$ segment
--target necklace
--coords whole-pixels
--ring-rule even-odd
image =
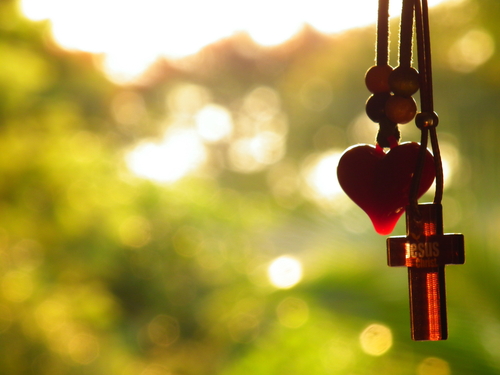
[[[389,0],[379,0],[377,32],[376,64],[369,69],[365,76],[365,83],[371,94],[366,103],[366,113],[371,120],[379,124],[375,145],[355,145],[346,150],[339,162],[337,173],[340,184],[348,196],[368,214],[377,232],[383,235],[391,233],[400,217],[406,212],[406,235],[387,238],[388,266],[406,266],[408,270],[410,305],[411,335],[413,340],[447,340],[447,324],[445,278],[445,264],[463,264],[465,260],[463,234],[444,234],[442,217],[443,175],[437,132],[439,118],[434,110],[429,22],[427,0],[403,0],[400,28],[399,61],[395,70],[389,64]],[[400,137],[399,125],[407,124],[413,120],[421,133],[420,142],[399,143]],[[435,191],[433,203],[418,204],[418,200],[431,186],[435,179]],[[414,30],[416,31],[418,71],[412,65]],[[420,112],[412,96],[420,91]],[[432,153],[426,149],[430,139]]]

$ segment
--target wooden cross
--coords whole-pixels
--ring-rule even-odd
[[[464,242],[463,234],[443,234],[442,209],[441,204],[423,204],[418,206],[421,219],[417,222],[412,216],[412,211],[408,208],[406,212],[407,235],[387,238],[387,253],[389,266],[408,266],[411,328],[412,339],[418,341],[429,340],[434,341],[447,339],[447,320],[445,278],[445,264],[461,264],[465,263]]]

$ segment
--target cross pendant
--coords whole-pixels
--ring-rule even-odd
[[[409,207],[406,212],[407,235],[387,238],[387,253],[389,266],[404,266],[408,267],[411,328],[412,339],[418,341],[431,340],[429,341],[446,340],[448,335],[447,326],[446,294],[445,287],[445,264],[461,264],[465,263],[464,242],[463,234],[443,234],[442,209],[441,204],[423,204],[418,205],[420,220],[416,221]]]

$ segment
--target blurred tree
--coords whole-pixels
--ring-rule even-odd
[[[449,269],[450,341],[439,343],[414,343],[409,340],[405,272],[386,268],[384,239],[372,233],[368,220],[353,205],[317,204],[305,193],[307,169],[317,159],[357,142],[372,142],[376,130],[362,118],[367,94],[362,76],[373,60],[374,28],[359,29],[328,38],[308,28],[285,45],[272,49],[258,47],[242,35],[208,46],[193,63],[159,62],[140,85],[118,86],[108,82],[96,68],[94,55],[62,51],[49,40],[49,23],[30,23],[19,16],[16,1],[5,0],[0,3],[0,344],[0,373],[13,374],[283,374],[496,374],[500,365],[497,255],[499,206],[497,195],[498,87],[498,5],[493,0],[461,1],[433,10],[436,89],[436,107],[440,113],[443,148],[453,172],[445,200],[445,227],[466,233],[468,265]],[[174,183],[157,183],[133,176],[126,163],[128,152],[144,139],[160,140],[164,132],[183,124],[194,128],[198,112],[208,104],[229,110],[233,123],[232,135],[220,142],[205,142],[207,157],[205,168]],[[297,286],[281,289],[269,281],[268,264],[287,253],[293,262],[277,268],[277,278],[296,277]],[[416,131],[408,124],[403,130],[404,140],[417,140]],[[296,259],[303,272],[302,280],[293,265]],[[165,160],[162,168],[181,160]]]

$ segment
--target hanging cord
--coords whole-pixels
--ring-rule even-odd
[[[418,62],[420,73],[421,104],[422,112],[434,112],[433,103],[432,70],[431,58],[430,35],[428,20],[427,1],[425,0],[414,0],[416,23],[417,42],[418,56]]]
[[[389,65],[389,0],[379,0],[378,18],[377,25],[376,63],[378,65]]]
[[[413,0],[403,0],[401,19],[400,28],[399,62],[399,66],[404,67],[410,67],[412,63],[413,35],[413,19],[414,11]]]
[[[425,161],[428,136],[430,134],[432,150],[434,155],[434,163],[436,178],[436,187],[434,203],[438,204],[441,203],[443,192],[443,177],[442,164],[436,130],[439,121],[437,115],[434,111],[433,98],[432,73],[430,39],[427,0],[411,0],[414,4],[416,24],[418,63],[419,68],[421,108],[422,112],[417,115],[415,121],[417,126],[421,131],[421,143],[415,173],[413,177],[410,192],[410,208],[413,214],[415,223],[419,222],[421,218],[418,206],[418,192]]]
[[[444,185],[442,163],[436,129],[439,121],[437,114],[434,112],[432,74],[431,49],[429,24],[428,7],[427,0],[415,0],[415,6],[416,26],[417,34],[418,62],[420,73],[420,92],[422,112],[416,116],[416,124],[422,131],[427,130],[430,132],[431,144],[433,153],[436,178],[436,187],[434,199],[434,204],[440,204],[442,199]],[[423,165],[423,159],[419,162]]]
[[[440,204],[442,200],[444,185],[444,181],[441,156],[437,135],[436,128],[438,124],[438,115],[434,112],[433,101],[432,66],[431,59],[431,47],[428,8],[428,4],[427,0],[422,0],[421,13],[422,27],[424,44],[426,77],[427,90],[426,91],[428,103],[425,107],[422,103],[422,112],[428,114],[424,120],[425,126],[429,127],[433,154],[434,155],[436,178],[436,188],[434,200],[434,204]],[[420,0],[416,0],[418,3]]]
[[[436,177],[436,187],[434,201],[435,204],[440,204],[442,200],[444,187],[444,178],[443,174],[442,163],[438,141],[437,137],[436,128],[434,127],[430,129],[430,131],[432,148],[434,156],[435,167]]]
[[[406,69],[411,68],[412,63],[413,41],[414,13],[414,6],[415,0],[403,0],[400,27],[399,62],[399,69]],[[420,147],[410,188],[409,199],[409,209],[412,213],[411,217],[413,217],[416,221],[420,221],[420,215],[418,207],[418,192],[425,159],[425,155],[428,139],[428,133],[426,128],[421,134]]]
[[[376,143],[382,150],[385,146],[392,148],[397,146],[400,138],[400,134],[397,122],[390,120],[386,114],[386,104],[391,95],[391,88],[389,83],[389,79],[394,69],[389,64],[390,41],[389,39],[390,33],[389,28],[390,24],[389,9],[389,0],[379,0],[379,4],[377,26],[376,51],[376,65],[371,67],[367,72],[365,76],[365,82],[369,90],[372,94],[366,103],[366,113],[371,120],[379,124],[379,130],[376,137]]]
[[[421,218],[420,212],[418,206],[418,195],[422,173],[424,168],[427,148],[429,130],[424,128],[421,132],[421,138],[419,152],[417,157],[417,161],[414,174],[412,180],[410,189],[409,200],[409,206],[413,217],[415,221],[420,222]]]
[[[418,89],[418,72],[412,68],[413,32],[413,19],[414,17],[413,0],[404,0],[402,10],[400,26],[399,51],[399,66],[389,73],[388,80],[389,90],[383,98],[384,104],[384,113],[385,121],[380,121],[380,128],[377,138],[377,143],[384,147],[395,147],[400,137],[400,133],[398,128],[398,124],[405,124],[413,120],[417,109],[416,104],[412,96]]]

